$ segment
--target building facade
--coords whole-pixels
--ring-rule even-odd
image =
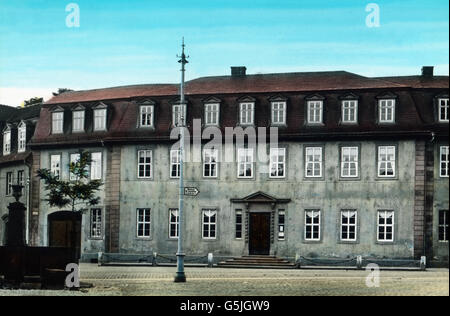
[[[411,258],[425,255],[448,261],[448,77],[434,76],[430,67],[424,67],[422,75],[409,77],[369,78],[346,72],[334,72],[246,75],[244,67],[230,76],[202,78],[186,82],[186,104],[179,104],[177,85],[145,85],[63,93],[44,104],[31,144],[38,157],[33,160],[33,169],[46,168],[66,179],[70,177],[68,163],[76,160],[79,148],[89,151],[94,159],[89,171],[92,179],[100,179],[105,183],[99,193],[100,204],[76,215],[48,207],[43,184],[37,181],[32,201],[31,220],[37,228],[29,233],[34,245],[59,245],[65,242],[61,234],[77,235],[83,260],[96,258],[98,252],[125,254],[176,254],[179,227],[178,208],[179,156],[174,138],[170,136],[183,119],[191,136],[199,129],[204,137],[192,138],[185,168],[185,186],[197,188],[200,193],[195,197],[185,197],[186,254],[201,256],[211,252],[222,257],[252,254],[293,257],[297,254],[314,257],[348,257],[358,255],[380,258]],[[259,139],[269,140],[269,129],[264,136],[262,127],[277,129],[278,144],[253,143],[249,134],[241,144],[233,134],[231,144],[222,139],[211,148],[212,132],[224,135],[232,129],[241,128],[249,133],[254,128]],[[266,153],[268,160],[260,160],[260,153]]]
[[[31,106],[27,108],[16,108],[0,105],[0,129],[2,132],[2,136],[0,140],[1,149],[0,164],[0,246],[6,243],[6,224],[8,220],[8,210],[7,206],[15,200],[12,194],[11,184],[20,184],[24,186],[22,193],[21,201],[27,206],[27,213],[25,227],[26,233],[25,240],[30,243],[29,238],[31,229],[30,224],[31,219],[30,215],[31,195],[32,190],[31,183],[32,174],[33,154],[29,146],[29,142],[34,133],[35,127],[39,117],[41,106],[37,105]]]

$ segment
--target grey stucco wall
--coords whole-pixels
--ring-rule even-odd
[[[103,229],[103,235],[102,239],[92,239],[90,236],[90,208],[102,208],[103,223],[105,216],[105,207],[104,203],[105,199],[105,186],[102,186],[100,191],[96,195],[100,197],[99,205],[94,207],[86,207],[88,211],[83,213],[82,218],[81,243],[81,249],[82,253],[88,253],[104,251],[104,239],[105,230]],[[54,207],[50,207],[45,200],[46,198],[43,181],[40,182],[40,190],[41,194],[39,204],[40,202],[39,223],[39,246],[49,246],[48,233],[48,215],[58,211],[71,210],[69,209],[64,209],[64,210]],[[40,152],[41,158],[41,163],[40,168],[45,168],[50,169],[50,159],[51,155],[61,155],[61,175],[62,179],[67,180],[69,177],[69,171],[70,155],[78,152],[78,149],[65,150],[45,150]],[[107,149],[99,147],[101,148],[80,148],[93,153],[102,152],[102,181],[105,182],[106,172],[106,167]]]
[[[281,256],[293,256],[297,253],[304,255],[333,256],[345,257],[359,254],[367,256],[388,257],[413,257],[413,228],[415,145],[414,141],[392,142],[398,145],[398,178],[393,180],[379,180],[376,176],[376,146],[383,143],[369,142],[353,143],[361,147],[361,176],[359,181],[339,180],[339,142],[315,143],[325,146],[325,175],[323,180],[308,180],[304,178],[304,144],[292,143],[279,145],[288,148],[287,178],[280,180],[268,179],[267,164],[257,164],[255,178],[248,180],[237,179],[236,163],[220,163],[219,179],[202,179],[202,163],[188,163],[186,172],[185,185],[198,187],[201,193],[195,198],[185,197],[186,225],[186,252],[190,254],[203,255],[210,252],[220,255],[242,255],[249,251],[245,239],[239,240],[234,239],[234,219],[235,209],[246,209],[245,205],[234,204],[230,203],[230,198],[242,198],[258,191],[262,191],[275,197],[292,199],[292,203],[276,206],[286,211],[286,239],[282,241],[275,240],[271,247],[271,253]],[[177,241],[169,239],[168,227],[169,209],[178,207],[178,180],[169,179],[169,146],[163,145],[135,146],[123,146],[121,162],[120,251],[124,253],[150,253],[154,251],[167,254],[174,254],[177,249]],[[338,241],[340,209],[357,209],[359,219],[359,237],[357,243],[345,244]],[[393,243],[381,244],[376,242],[377,220],[377,210],[395,210],[396,223],[395,228],[395,239]],[[320,242],[310,243],[303,239],[304,210],[310,208],[322,210],[322,238]],[[201,239],[201,212],[203,208],[218,208],[218,238],[213,241]],[[154,174],[152,180],[137,180],[137,149],[153,149]],[[140,239],[136,237],[136,208],[151,208],[152,235],[150,239]],[[256,206],[251,206],[250,211],[264,211],[268,206]]]

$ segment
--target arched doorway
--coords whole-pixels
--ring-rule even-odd
[[[73,248],[76,252],[77,258],[80,258],[81,242],[81,226],[82,216],[80,212],[64,211],[60,211],[48,215],[49,239],[49,247],[56,247]]]

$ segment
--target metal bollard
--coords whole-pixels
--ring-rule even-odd
[[[297,269],[300,269],[301,267],[301,258],[300,254],[297,253],[295,257],[295,264]]]
[[[422,256],[420,260],[420,267],[421,271],[425,271],[426,269],[427,261],[426,256]]]
[[[158,256],[157,252],[153,252],[152,265],[153,266],[157,266],[157,254]]]
[[[98,265],[100,268],[103,264],[103,252],[98,252]]]
[[[363,260],[362,256],[357,256],[356,262],[356,266],[358,270],[362,270]]]
[[[213,267],[213,260],[214,258],[213,253],[208,253],[208,267],[211,268]]]

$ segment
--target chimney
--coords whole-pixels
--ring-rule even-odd
[[[432,78],[434,75],[434,66],[423,66],[422,69],[422,77],[428,78]]]
[[[231,67],[231,76],[235,77],[242,76],[246,76],[246,72],[247,68],[242,66],[240,67]]]

